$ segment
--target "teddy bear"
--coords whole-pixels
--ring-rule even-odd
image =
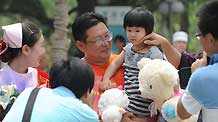
[[[138,65],[140,71],[139,72],[138,78],[139,82],[139,89],[141,93],[142,96],[147,99],[153,99],[159,110],[160,110],[163,103],[174,95],[174,88],[177,84],[178,86],[179,79],[178,72],[176,68],[171,64],[168,62],[164,60],[156,59],[152,60],[148,58],[143,58],[138,62],[137,66]]]
[[[98,104],[99,111],[101,118],[103,122],[120,122],[122,117],[122,115],[125,111],[125,108],[128,106],[129,102],[128,97],[123,89],[119,87],[120,88],[114,88],[106,90],[103,94],[101,94]]]
[[[181,96],[183,91],[179,88],[179,77],[177,69],[171,64],[165,60],[156,59],[152,60],[147,58],[142,58],[138,63],[139,71],[138,79],[139,81],[139,89],[141,93],[142,96],[147,99],[152,99],[154,102],[149,106],[151,113],[151,115],[155,115],[157,112],[157,110],[161,111],[164,118],[165,119],[172,122],[180,122],[180,118],[177,116],[176,111],[176,107],[178,100],[179,96],[175,94],[179,94]],[[167,115],[173,111],[167,111],[174,109],[173,119],[167,117],[171,117]],[[194,122],[191,120],[184,120],[184,122]],[[163,109],[163,104],[165,108]],[[170,106],[170,108],[168,107],[166,106]]]

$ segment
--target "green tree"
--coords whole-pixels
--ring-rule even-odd
[[[0,9],[0,14],[6,16],[12,16],[19,15],[21,17],[21,21],[23,18],[27,18],[29,19],[33,18],[40,21],[43,24],[48,25],[52,25],[52,23],[53,19],[49,18],[46,13],[45,10],[47,8],[44,8],[39,0],[1,0]]]

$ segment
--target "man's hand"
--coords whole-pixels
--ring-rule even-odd
[[[200,59],[198,59],[192,64],[191,69],[192,73],[199,68],[207,65],[207,56],[206,52],[203,52],[203,57]]]
[[[125,114],[124,112],[121,120],[121,122],[133,122],[132,118],[136,117],[131,113],[129,112],[125,112]]]
[[[168,42],[168,40],[162,36],[158,34],[154,33],[152,33],[144,37],[144,43],[148,45],[157,45],[155,46],[163,44],[164,42]]]

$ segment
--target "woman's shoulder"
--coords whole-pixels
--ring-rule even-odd
[[[12,70],[10,68],[6,63],[0,70],[0,84],[8,82],[8,78],[9,80],[11,78],[11,74],[13,74]]]

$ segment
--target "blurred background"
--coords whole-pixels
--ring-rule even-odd
[[[172,40],[172,35],[175,31],[179,31],[181,30],[187,32],[189,36],[188,47],[188,51],[193,52],[202,52],[198,41],[195,37],[195,35],[198,31],[197,24],[197,20],[196,13],[201,5],[209,0],[1,0],[0,9],[0,26],[11,24],[16,22],[20,22],[26,20],[30,20],[37,24],[42,30],[45,37],[46,43],[47,54],[44,59],[44,65],[42,64],[43,69],[47,70],[50,64],[55,61],[63,59],[67,54],[68,49],[70,47],[69,54],[73,56],[73,55],[80,56],[80,52],[76,48],[74,43],[71,33],[71,29],[70,27],[76,17],[81,14],[87,12],[93,11],[104,15],[108,17],[107,22],[109,26],[109,29],[113,32],[113,36],[119,35],[123,35],[127,42],[125,32],[122,26],[123,22],[123,18],[126,12],[132,8],[140,6],[148,9],[152,12],[155,17],[155,27],[154,32],[158,33],[166,37],[170,40]],[[112,48],[112,52],[115,54],[116,50],[113,43]],[[0,34],[0,38],[2,39],[2,34]]]

